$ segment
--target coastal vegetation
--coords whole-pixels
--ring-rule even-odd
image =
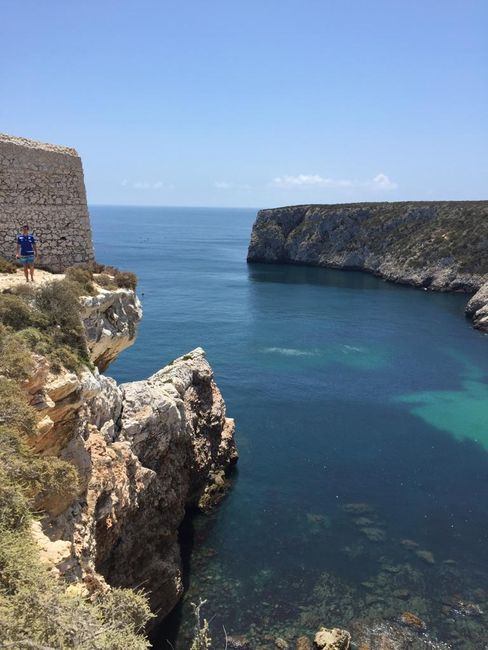
[[[16,265],[13,263],[1,257],[0,258],[0,273],[11,274],[12,274],[16,273],[17,269]]]

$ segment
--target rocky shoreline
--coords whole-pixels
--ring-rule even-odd
[[[440,202],[367,203],[327,205],[304,205],[262,210],[258,214],[252,231],[247,260],[252,263],[297,264],[349,270],[366,271],[389,281],[439,291],[455,291],[476,293],[466,308],[466,314],[472,318],[474,326],[488,333],[488,201]]]

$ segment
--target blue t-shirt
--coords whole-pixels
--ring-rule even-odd
[[[32,234],[24,235],[22,234],[17,236],[17,241],[20,247],[21,252],[21,256],[29,256],[34,254],[34,251],[33,247],[35,243],[35,239]]]

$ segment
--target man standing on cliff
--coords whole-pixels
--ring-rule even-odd
[[[34,261],[37,256],[37,247],[35,239],[33,235],[29,233],[29,228],[28,224],[24,224],[22,228],[22,234],[18,235],[17,240],[16,253],[16,257],[23,265],[26,281],[29,282],[29,272],[31,282],[34,282]]]

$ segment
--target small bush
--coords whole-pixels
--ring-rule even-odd
[[[50,333],[34,328],[28,328],[15,334],[15,339],[28,350],[49,358],[51,372],[59,373],[63,367],[76,373],[82,366],[90,366],[90,363],[85,352],[81,352],[72,349],[61,341],[62,333],[58,330]],[[10,378],[16,378],[14,375]]]
[[[93,279],[100,285],[108,289],[123,288],[135,290],[137,285],[137,277],[134,273],[123,271],[115,267],[94,262],[90,262],[80,267],[92,274],[97,274],[99,277]]]
[[[80,267],[89,271],[93,274],[93,273],[98,274],[105,272],[107,267],[103,264],[94,261],[86,263],[80,265]]]
[[[0,273],[11,274],[15,274],[17,270],[17,268],[15,264],[5,259],[0,257]]]
[[[0,607],[2,622],[0,630],[0,646],[15,648],[57,648],[83,650],[144,650],[149,647],[149,643],[142,633],[142,627],[151,617],[145,596],[123,589],[117,589],[100,595],[95,602],[85,598],[75,589],[67,587],[62,580],[57,579],[39,559],[39,551],[29,531],[16,531],[0,528]]]
[[[34,507],[36,511],[46,511],[55,516],[62,513],[72,502],[78,492],[79,486],[79,478],[75,467],[68,462],[55,456],[36,457],[37,485],[36,495],[34,501]]]
[[[31,435],[35,430],[37,422],[37,414],[34,408],[28,404],[23,394],[20,390],[17,383],[13,381],[0,377],[0,427],[7,428],[14,431],[18,431],[25,436]]]
[[[114,278],[109,275],[102,273],[96,277],[96,281],[98,285],[106,289],[114,290],[118,288],[116,282],[115,284]]]
[[[20,330],[29,327],[36,326],[41,327],[46,325],[46,321],[41,314],[31,307],[27,301],[18,295],[4,293],[0,295],[0,320],[3,324],[16,330]]]
[[[35,290],[31,282],[29,285],[28,283],[24,283],[16,285],[9,290],[4,293],[11,293],[15,295],[19,296],[33,303],[35,295]]]
[[[23,341],[18,339],[17,335],[9,328],[0,323],[0,376],[17,381],[23,381],[28,377],[32,368],[32,360],[30,351]]]
[[[88,359],[84,329],[80,319],[77,285],[67,280],[53,282],[42,286],[38,291],[36,297],[36,304],[45,316],[50,327],[54,328],[52,336],[55,347],[66,345],[83,358]]]
[[[135,290],[137,285],[137,277],[134,273],[128,272],[118,272],[115,276],[114,280],[118,288],[123,288],[128,289]]]
[[[76,293],[80,292],[79,295],[95,295],[96,293],[93,281],[93,275],[92,271],[86,268],[77,266],[78,267],[69,267],[65,272],[65,277],[67,280],[75,285],[79,285],[76,290]]]

